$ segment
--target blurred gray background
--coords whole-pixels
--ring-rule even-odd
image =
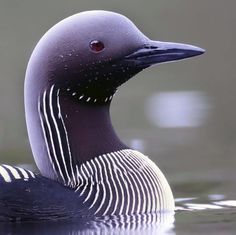
[[[156,66],[142,72],[120,89],[113,101],[112,110],[113,123],[120,137],[128,144],[139,149],[156,161],[169,180],[177,195],[181,193],[182,186],[194,182],[211,182],[210,186],[202,183],[201,187],[211,188],[211,192],[215,192],[214,184],[218,185],[217,191],[220,191],[219,182],[228,181],[228,193],[233,192],[234,188],[236,157],[236,79],[235,75],[236,61],[236,32],[235,28],[236,18],[236,0],[200,0],[196,1],[182,0],[169,1],[163,0],[121,0],[117,1],[113,0],[82,1],[76,0],[43,0],[39,1],[25,0],[0,0],[0,163],[19,164],[34,163],[28,141],[24,116],[23,93],[24,77],[28,59],[37,42],[46,31],[56,23],[64,18],[81,11],[96,9],[110,10],[121,13],[127,16],[149,37],[157,40],[183,42],[192,44],[205,48],[207,52],[203,56],[175,63]],[[192,192],[200,190],[195,183],[195,188],[191,188]],[[225,185],[222,190],[227,190]]]

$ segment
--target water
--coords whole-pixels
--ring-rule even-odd
[[[236,228],[235,220],[236,218],[236,201],[222,200],[218,201],[210,200],[205,201],[200,199],[194,199],[187,202],[181,203],[176,203],[180,207],[176,214],[175,219],[175,223],[174,234],[235,234]]]
[[[180,0],[179,1],[151,0],[148,3],[142,0],[114,1],[101,0],[96,2],[91,0],[83,1],[34,1],[26,0],[24,1],[1,1],[0,14],[1,45],[0,68],[0,157],[0,163],[16,164],[23,163],[33,163],[32,155],[28,143],[25,125],[23,102],[23,86],[25,69],[31,52],[37,41],[47,29],[60,20],[79,11],[91,9],[103,9],[117,11],[128,16],[149,36],[154,39],[193,43],[207,49],[206,54],[198,58],[169,65],[164,65],[146,70],[127,83],[119,92],[113,102],[112,110],[113,122],[122,140],[150,156],[158,165],[169,181],[175,197],[177,209],[176,214],[167,216],[162,224],[158,219],[149,225],[134,223],[138,226],[123,226],[130,223],[123,218],[111,218],[109,223],[100,218],[95,221],[80,223],[56,223],[0,225],[0,234],[71,234],[171,234],[235,234],[236,228],[235,208],[236,192],[235,184],[236,180],[235,168],[236,162],[236,113],[235,104],[236,96],[235,87],[236,83],[235,74],[235,37],[235,10],[236,0],[220,1],[205,0],[204,2]],[[117,228],[112,224],[122,224]]]
[[[95,218],[91,219],[85,218],[81,221],[62,221],[58,222],[26,223],[4,224],[0,224],[0,234],[17,235],[47,235],[56,234],[71,235],[118,234],[142,235],[157,234],[169,235],[200,234],[212,234],[216,235],[221,234],[235,234],[236,228],[236,196],[234,192],[234,181],[227,180],[222,182],[210,181],[209,178],[203,181],[183,180],[182,181],[170,182],[175,196],[176,209],[175,213],[167,213],[125,216],[108,216],[100,218]],[[24,168],[32,169],[32,166],[26,166]]]
[[[236,200],[227,200],[224,195],[208,195],[208,198],[216,198],[206,200],[198,198],[176,198],[176,212],[175,213],[150,214],[144,215],[122,216],[109,216],[93,219],[86,218],[79,222],[75,221],[69,222],[54,222],[14,224],[0,224],[1,234],[14,235],[12,234],[22,235],[35,234],[44,235],[59,234],[72,235],[115,234],[128,234],[132,235],[155,234],[171,235],[184,234],[235,234],[236,206]]]

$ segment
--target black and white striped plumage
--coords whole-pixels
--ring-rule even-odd
[[[53,86],[49,89],[44,91],[41,99],[39,99],[38,110],[40,116],[41,124],[49,158],[53,168],[60,181],[65,185],[76,189],[77,194],[83,199],[83,204],[87,207],[90,214],[99,215],[128,214],[153,212],[163,210],[170,210],[174,208],[171,191],[167,182],[158,167],[147,157],[137,151],[129,149],[125,149],[118,151],[103,154],[90,159],[79,165],[73,159],[67,131],[61,111],[60,102],[60,90]]]
[[[4,164],[2,165],[0,165],[0,182],[10,183],[16,181],[16,180],[27,181],[31,180],[36,178],[36,176],[32,171],[24,169],[20,167],[12,166]]]
[[[77,218],[81,218],[82,214],[81,201],[71,188],[65,187],[57,182],[48,179],[23,168],[6,165],[0,165],[0,222],[14,222],[37,221],[69,219]]]
[[[72,155],[70,148],[67,131],[65,125],[65,123],[62,116],[59,97],[60,89],[55,89],[53,84],[49,90],[45,90],[42,96],[39,97],[38,106],[38,114],[40,118],[41,126],[42,130],[47,151],[47,155],[49,159],[53,169],[55,173],[64,184],[72,187],[77,184],[75,176],[76,169],[75,164],[73,160]]]
[[[122,216],[174,210],[174,200],[169,184],[157,166],[147,157],[137,151],[129,149],[119,138],[115,132],[111,122],[110,113],[110,105],[113,97],[119,86],[144,69],[155,64],[182,59],[202,54],[204,50],[190,45],[149,40],[129,19],[119,14],[105,11],[90,11],[74,15],[57,24],[44,35],[37,45],[32,54],[26,71],[25,88],[25,106],[27,127],[33,155],[41,175],[36,175],[29,171],[19,168],[4,165],[0,166],[0,221],[40,220],[80,218],[88,216]]]
[[[159,169],[150,159],[139,152],[129,149],[125,149],[120,151],[104,154],[88,161],[77,167],[77,176],[79,179],[79,184],[77,187],[76,192],[83,198],[83,202],[94,215],[118,215],[141,214],[166,210],[173,210],[174,206],[172,199],[172,194],[168,184],[165,178]]]
[[[51,181],[51,186],[48,185],[49,180],[39,175],[36,175],[30,171],[22,168],[5,165],[0,165],[0,184],[4,190],[1,191],[0,198],[0,203],[4,200],[1,198],[10,193],[9,189],[5,193],[6,185],[19,189],[19,185],[24,188],[23,194],[15,195],[15,198],[24,196],[25,199],[34,195],[35,202],[29,201],[20,205],[22,214],[17,216],[15,210],[19,210],[15,206],[7,207],[11,212],[11,216],[7,220],[14,221],[16,217],[20,220],[25,220],[24,215],[29,220],[35,217],[40,220],[42,215],[48,218],[54,216],[50,212],[46,213],[46,209],[43,201],[47,202],[46,198],[42,198],[42,191],[54,195],[51,199],[54,203],[50,202],[51,207],[55,206],[56,199],[61,197],[63,198],[66,194],[70,195],[70,200],[74,197],[74,202],[63,201],[59,202],[61,207],[67,207],[72,203],[75,208],[64,212],[58,209],[56,216],[64,218],[71,218],[67,211],[72,212],[74,217],[82,217],[83,213],[88,216],[125,215],[153,213],[164,210],[173,210],[174,206],[172,199],[172,194],[168,184],[165,178],[157,166],[146,156],[137,151],[129,149],[125,149],[120,151],[104,154],[75,167],[76,169],[75,175],[76,181],[71,184],[69,188],[62,186],[56,182]],[[35,215],[33,211],[28,216],[26,212],[28,206],[31,207],[33,202],[41,213]],[[57,191],[58,186],[62,190],[62,195]],[[0,211],[5,211],[4,207],[0,204]],[[76,207],[78,211],[74,211]]]

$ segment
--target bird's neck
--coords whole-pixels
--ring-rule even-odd
[[[45,89],[39,96],[38,101],[38,108],[37,112],[39,123],[38,127],[34,120],[38,118],[32,118],[30,114],[27,123],[32,147],[37,164],[44,175],[49,178],[53,178],[68,184],[76,174],[77,167],[83,163],[101,155],[127,148],[120,140],[113,129],[110,118],[109,107],[109,102],[103,105],[99,104],[98,105],[85,103],[78,100],[52,85],[49,89]],[[35,128],[37,133],[37,127],[41,129],[39,135],[43,137],[39,143],[38,138],[35,133]],[[46,154],[48,158],[44,158]],[[44,149],[46,152],[42,153]]]
[[[58,105],[60,105],[60,109],[61,121],[63,120],[64,124],[64,128],[67,133],[71,152],[73,158],[77,163],[81,163],[97,156],[122,149],[127,147],[120,141],[114,130],[111,122],[110,113],[110,102],[103,105],[97,105],[85,103],[81,103],[75,99],[73,99],[65,94],[59,93],[57,98],[58,100]]]

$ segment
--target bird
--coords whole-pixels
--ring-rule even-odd
[[[46,32],[37,44],[30,57],[26,72],[24,90],[25,112],[28,135],[34,159],[39,170],[39,174],[23,168],[4,164],[0,166],[0,221],[31,221],[77,219],[93,216],[127,215],[153,213],[163,211],[173,211],[175,207],[173,194],[167,180],[156,164],[146,155],[129,147],[120,140],[112,125],[110,114],[110,106],[114,95],[120,86],[143,70],[153,65],[180,60],[204,54],[204,49],[187,44],[157,41],[151,40],[140,31],[130,19],[118,13],[100,10],[93,10],[78,13],[61,21]]]

